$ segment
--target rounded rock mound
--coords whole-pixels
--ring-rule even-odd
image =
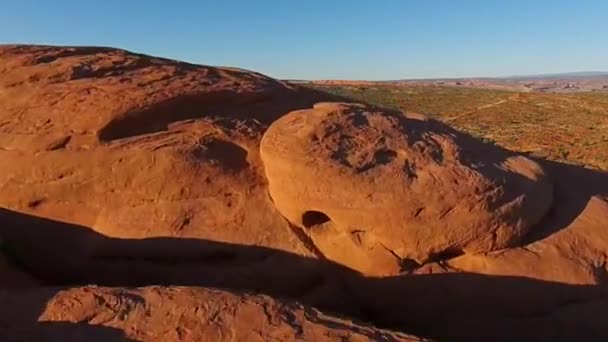
[[[328,100],[329,95],[242,69],[197,65],[111,48],[20,45],[0,45],[0,163],[5,166],[0,176],[0,207],[88,227],[103,235],[124,238],[172,237],[205,239],[263,246],[312,255],[294,235],[267,199],[264,178],[258,154],[260,139],[267,125],[285,113]],[[82,259],[70,247],[57,252],[72,259]],[[75,245],[84,246],[86,242],[78,241]]]
[[[339,103],[318,103],[311,109],[294,111],[275,121],[264,134],[261,143],[261,156],[269,183],[269,192],[277,208],[289,221],[305,230],[315,245],[326,257],[369,274],[383,275],[398,273],[410,262],[422,263],[470,252],[490,251],[514,245],[546,214],[552,204],[552,184],[539,164],[529,159],[481,142],[438,122],[419,115],[378,110],[364,105]]]

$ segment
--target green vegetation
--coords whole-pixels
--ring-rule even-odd
[[[578,93],[572,94],[520,93],[507,91],[458,87],[430,86],[389,86],[385,85],[371,86],[340,86],[314,85],[313,87],[324,91],[381,106],[406,111],[417,112],[442,121],[470,134],[512,150],[532,153],[549,159],[578,164],[582,164],[595,168],[608,170],[608,93]]]

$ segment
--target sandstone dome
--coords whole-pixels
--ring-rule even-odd
[[[261,154],[269,184],[269,193],[280,212],[293,223],[309,230],[314,242],[329,258],[365,272],[384,272],[380,265],[388,268],[389,273],[399,269],[402,260],[411,259],[423,263],[439,255],[467,252],[485,252],[513,246],[546,214],[552,203],[552,184],[539,164],[520,155],[514,155],[478,142],[439,123],[421,116],[376,109],[362,105],[341,103],[319,103],[312,108],[292,112],[275,121],[264,134],[261,144]]]
[[[86,226],[105,235],[124,238],[169,237],[200,238],[266,246],[311,255],[267,200],[258,144],[266,126],[284,113],[313,104],[330,96],[273,79],[252,71],[197,65],[133,53],[113,48],[87,47],[14,46],[0,46],[0,163],[6,166],[0,176],[0,204],[7,208]]]

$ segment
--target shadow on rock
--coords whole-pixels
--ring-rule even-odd
[[[279,87],[268,93],[235,97],[233,92],[228,90],[211,94],[205,93],[180,95],[143,108],[132,110],[112,120],[99,130],[98,135],[99,139],[104,142],[167,130],[170,124],[180,121],[209,117],[222,118],[227,121],[234,119],[254,119],[265,125],[294,110],[310,107],[318,102],[337,101],[345,101],[345,98],[313,89],[295,86],[291,86],[291,88]]]
[[[567,164],[541,159],[536,159],[547,171],[553,181],[554,187],[554,198],[552,207],[545,218],[533,229],[525,240],[525,244],[543,239],[553,234],[570,225],[581,213],[593,197],[601,197],[608,198],[608,172],[604,172],[586,168],[580,166]]]
[[[194,239],[160,238],[140,239],[116,239],[103,236],[86,227],[0,209],[0,236],[11,248],[11,256],[27,271],[51,286],[68,286],[94,284],[111,286],[178,285],[203,286],[266,294],[278,298],[292,299],[328,312],[419,335],[444,340],[552,340],[583,338],[587,340],[606,340],[608,333],[604,320],[608,311],[608,292],[606,287],[557,283],[519,277],[456,273],[397,276],[385,278],[370,278],[332,262],[304,257],[273,249]],[[79,336],[86,335],[88,340],[120,340],[121,334],[114,329],[78,324],[36,322],[46,303],[56,293],[50,288],[46,296],[32,299],[32,303],[11,303],[9,295],[2,296],[1,327],[10,327],[4,336],[14,336],[22,326],[48,336]]]
[[[100,325],[91,325],[86,322],[78,323],[55,321],[42,322],[40,317],[43,313],[47,303],[60,290],[53,288],[45,288],[28,291],[0,291],[0,335],[3,341],[9,342],[16,341],[56,341],[75,342],[85,341],[89,342],[116,341],[135,341],[126,337],[122,330]],[[15,292],[21,295],[14,296]]]

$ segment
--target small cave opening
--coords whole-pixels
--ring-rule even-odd
[[[465,254],[463,250],[456,248],[452,247],[436,253],[431,254],[428,259],[425,263],[442,262],[461,256]]]
[[[323,224],[328,222],[332,220],[325,214],[325,213],[317,211],[306,211],[302,216],[302,223],[306,228],[310,228],[314,226]]]

